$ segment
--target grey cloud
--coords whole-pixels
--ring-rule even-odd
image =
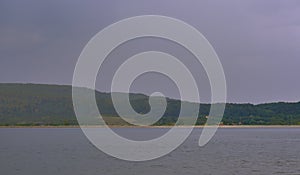
[[[0,82],[26,82],[64,84],[71,84],[73,71],[77,59],[84,46],[91,37],[106,26],[121,19],[137,15],[153,14],[170,16],[183,20],[192,25],[204,34],[216,50],[224,67],[228,85],[229,102],[250,102],[254,103],[272,101],[300,101],[300,83],[298,79],[300,72],[300,53],[299,49],[300,41],[300,2],[296,0],[274,0],[270,1],[252,0],[241,1],[237,0],[204,0],[200,1],[196,0],[178,1],[171,0],[159,1],[134,0],[130,1],[118,0],[108,1],[42,1],[34,0],[18,1],[2,0],[0,4]],[[201,65],[194,65],[191,57],[183,51],[179,51],[176,46],[169,46],[162,42],[148,40],[149,43],[142,44],[145,48],[141,47],[141,41],[119,50],[117,54],[113,54],[111,65],[117,66],[122,60],[136,52],[149,49],[159,49],[170,52],[181,57],[191,68],[203,89],[204,101],[209,101],[209,87]],[[150,92],[155,87],[147,85],[148,80],[155,80],[154,75],[147,75],[144,82],[140,76],[133,88],[136,92]],[[98,82],[100,90],[110,90],[107,86],[111,72],[107,67],[104,79],[104,82]],[[166,94],[172,97],[178,97],[176,88]],[[169,85],[162,85],[158,89],[169,90]],[[156,79],[158,82],[167,82],[161,77]]]

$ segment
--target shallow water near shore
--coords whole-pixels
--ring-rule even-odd
[[[184,174],[226,174],[230,175],[235,174],[239,175],[243,174],[247,175],[256,174],[300,174],[300,128],[285,128],[220,128],[217,133],[209,143],[203,147],[198,147],[198,141],[202,128],[196,128],[185,142],[181,146],[171,153],[161,158],[149,161],[141,162],[130,162],[117,159],[109,156],[99,150],[90,143],[79,128],[0,128],[0,164],[1,166],[0,173],[7,175],[17,174],[24,175],[36,175],[41,174],[46,175],[51,174],[61,175],[70,174],[74,175],[87,174],[91,175],[102,174],[106,175],[115,174],[131,175],[136,174],[163,174],[167,175]],[[117,133],[123,136],[136,140],[144,140],[154,138],[166,132],[169,128],[113,128]]]

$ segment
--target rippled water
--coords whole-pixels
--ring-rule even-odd
[[[17,174],[24,175],[81,175],[109,175],[114,174],[118,175],[151,174],[176,175],[193,174],[210,174],[214,175],[225,174],[225,175],[242,174],[248,175],[255,174],[300,174],[300,128],[247,128],[243,129],[233,128],[220,128],[214,138],[204,147],[198,147],[198,139],[202,129],[195,129],[192,134],[183,145],[170,154],[161,158],[155,160],[143,162],[129,162],[116,159],[105,154],[96,148],[85,138],[80,129],[71,128],[67,129],[50,128],[20,129],[15,128],[13,129],[2,128],[0,131],[0,174],[7,175],[13,175]],[[121,129],[115,129],[117,133],[138,140],[142,140],[146,138],[151,138],[164,132],[168,129],[119,128]]]

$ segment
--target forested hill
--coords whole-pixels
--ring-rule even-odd
[[[72,97],[72,87],[63,85],[51,85],[29,84],[0,84],[0,125],[76,125],[77,121],[73,110]],[[226,104],[226,108],[222,123],[227,124],[262,125],[281,125],[300,124],[300,102],[296,103],[272,103],[255,105],[251,104]],[[105,116],[105,121],[109,124],[126,124],[126,122],[119,118],[113,107],[110,93],[106,93],[96,92],[96,99],[100,111],[103,116]],[[175,123],[179,114],[180,108],[180,100],[167,99],[167,103],[168,105],[163,117],[155,125],[171,125]],[[150,97],[140,94],[130,94],[130,101],[134,109],[140,113],[147,113],[150,108],[148,101]],[[205,116],[208,115],[210,104],[201,104],[197,124],[204,124],[206,120]]]

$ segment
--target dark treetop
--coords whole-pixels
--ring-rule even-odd
[[[29,84],[0,84],[0,125],[76,125],[77,121],[74,113],[72,101],[72,87],[63,85],[51,85]],[[287,103],[281,102],[279,103],[271,103],[254,105],[252,104],[226,104],[226,107],[222,123],[228,125],[234,124],[253,125],[300,125],[300,102],[296,103]],[[126,125],[127,123],[120,118],[113,107],[110,93],[96,92],[96,100],[98,104],[99,110],[108,124],[115,125]],[[154,125],[171,125],[176,122],[179,114],[181,101],[167,98],[167,107],[163,117]],[[139,113],[147,113],[150,109],[149,102],[148,104],[149,97],[142,94],[130,94],[130,102],[134,109]],[[204,124],[207,116],[209,112],[210,104],[200,104],[199,116],[196,124]]]

